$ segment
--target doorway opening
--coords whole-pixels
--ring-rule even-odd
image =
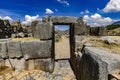
[[[54,39],[55,43],[54,41],[55,51],[55,60],[63,60],[70,59],[70,52],[71,54],[70,49],[70,25],[54,25],[54,29],[55,33],[54,34]]]

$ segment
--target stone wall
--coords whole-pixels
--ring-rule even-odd
[[[88,34],[95,36],[107,36],[108,35],[107,32],[107,28],[102,26],[98,26],[100,27],[90,27],[90,33]]]
[[[51,40],[45,41],[36,40],[24,41],[20,41],[8,40],[10,41],[6,41],[0,42],[0,60],[4,63],[2,64],[1,62],[0,66],[7,66],[12,68],[13,69],[17,69],[24,70],[24,69],[26,70],[39,69],[50,72],[52,72],[54,68],[54,63],[52,59],[51,60],[52,48],[52,44]]]
[[[74,33],[76,35],[88,35],[90,31],[90,26],[89,26],[84,22],[82,17],[78,18],[75,24],[75,28]]]
[[[86,46],[83,50],[81,54],[81,52],[77,52],[78,55],[76,59],[76,63],[74,65],[78,66],[76,67],[76,71],[75,73],[78,80],[113,80],[111,79],[110,79],[108,75],[112,75],[115,72],[120,70],[120,55],[118,54],[116,54],[112,52],[107,49],[99,47]],[[118,80],[117,78],[116,80]]]

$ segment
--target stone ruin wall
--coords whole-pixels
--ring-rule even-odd
[[[21,41],[13,41],[9,40],[9,41],[0,42],[0,59],[1,63],[0,66],[8,66],[12,68],[13,69],[27,70],[40,69],[42,70],[51,72],[52,69],[53,71],[53,67],[54,67],[52,62],[51,55],[52,48],[51,47],[51,42],[50,40],[46,41],[41,41],[38,39],[39,40],[35,39],[37,40]]]
[[[72,48],[73,49],[71,53],[71,65],[78,79],[85,80],[108,80],[108,74],[117,69],[119,69],[119,65],[120,61],[119,59],[112,58],[112,59],[110,62],[108,59],[112,57],[108,56],[107,58],[107,55],[103,56],[98,54],[103,54],[105,53],[98,50],[99,53],[97,53],[97,49],[95,48],[89,48],[90,46],[85,46],[88,47],[88,48],[84,48],[83,51],[84,55],[80,56],[76,56],[75,52],[77,52],[75,45],[77,44],[76,41],[77,37],[75,36],[88,35],[89,35],[90,32],[92,32],[96,34],[95,30],[97,29],[99,31],[99,35],[104,35],[103,33],[103,29],[104,31],[107,29],[103,28],[99,28],[93,29],[88,26],[83,22],[82,18],[68,17],[56,16],[58,17],[43,17],[42,21],[34,21],[32,24],[32,34],[35,39],[33,40],[20,41],[18,40],[6,40],[0,41],[0,66],[8,66],[14,69],[28,70],[37,69],[43,70],[48,72],[52,72],[54,69],[55,58],[54,47],[53,42],[54,44],[54,24],[72,24],[73,30],[72,37],[72,42],[71,44],[73,45]],[[112,64],[116,65],[114,68],[112,65]],[[112,62],[113,59],[115,62],[114,61]],[[95,67],[97,68],[94,68]],[[103,71],[105,72],[102,72]],[[89,75],[86,75],[87,74]],[[92,74],[94,75],[91,75]]]
[[[56,19],[58,18],[51,16],[53,17],[43,17],[43,19],[41,22],[40,20],[34,21],[32,22],[31,26],[29,26],[21,25],[20,21],[14,21],[11,25],[10,22],[7,20],[0,20],[0,39],[10,38],[14,38],[19,37],[21,38],[26,37],[30,37],[35,35],[31,33],[34,33],[34,29],[36,29],[34,27],[37,23],[42,22],[47,22],[45,21],[49,22],[50,21],[56,23],[56,22],[60,22],[62,23],[62,17],[61,15],[61,20],[59,15],[59,19]],[[74,20],[73,18],[75,17],[69,17],[69,19],[72,21],[70,22],[74,22],[75,28],[75,34],[78,35],[89,35],[87,34],[91,35],[95,35],[100,36],[108,35],[106,29],[106,27],[92,27],[88,26],[85,22],[84,24],[82,17],[79,18],[74,21]],[[63,22],[65,21],[69,21],[67,20],[68,18],[68,16],[66,20],[63,21]],[[63,18],[65,19],[65,17]],[[66,23],[68,22],[65,22]],[[84,27],[85,26],[87,27]],[[23,28],[24,27],[26,28]]]
[[[49,72],[53,71],[54,67],[54,49],[53,40],[54,36],[53,29],[54,24],[71,24],[75,25],[72,27],[76,27],[74,33],[71,34],[82,34],[84,35],[89,33],[87,29],[84,28],[88,28],[86,24],[82,23],[81,22],[81,18],[79,19],[72,17],[62,17],[58,16],[60,17],[43,17],[43,20],[41,21],[36,21],[32,23],[32,33],[34,38],[36,38],[36,40],[23,41],[15,40],[17,41],[9,39],[5,41],[3,40],[0,41],[0,55],[1,63],[4,63],[0,65],[3,66],[8,66],[14,69],[14,68],[21,69],[41,69],[45,71],[49,71]],[[84,25],[82,27],[81,29],[80,25]],[[80,30],[82,29],[84,29],[85,30]],[[77,31],[79,30],[82,32]],[[73,54],[72,56],[74,56]],[[32,67],[31,65],[32,63]]]

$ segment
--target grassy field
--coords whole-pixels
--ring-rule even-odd
[[[108,30],[108,34],[111,34],[120,35],[120,27],[112,30]]]

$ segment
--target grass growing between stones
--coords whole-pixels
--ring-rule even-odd
[[[120,44],[106,44],[105,42],[101,41],[97,42],[99,41],[92,41],[94,42],[90,42],[94,45],[92,46],[98,47],[102,47],[107,48],[115,52],[120,53]]]
[[[26,41],[35,40],[39,40],[41,39],[30,37],[26,38],[13,38],[12,41]]]
[[[0,72],[3,71],[9,67],[6,66],[0,66]]]
[[[7,66],[0,66],[0,75],[3,75],[8,73],[14,70],[11,69]]]
[[[85,36],[84,40],[81,41],[81,44],[77,49],[81,50],[84,44],[89,43],[93,45],[95,47],[103,47],[109,49],[114,52],[116,52],[120,54],[120,44],[116,44],[112,43],[110,44],[106,43],[106,40],[102,40],[100,36],[91,36],[87,35],[89,36]],[[119,39],[120,37],[120,36],[108,36],[111,37],[110,39],[114,38],[112,39]]]

